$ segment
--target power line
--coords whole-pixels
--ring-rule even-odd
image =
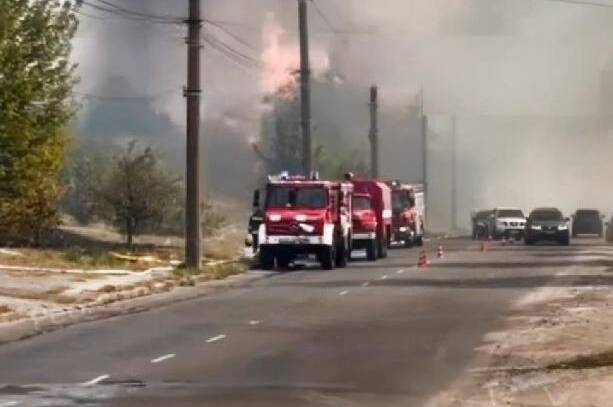
[[[587,0],[583,1],[584,0],[544,0],[546,1],[560,3],[572,4],[577,5],[590,6],[608,8],[613,8],[613,4],[609,3],[605,3],[595,2]]]
[[[156,93],[148,95],[126,96],[105,95],[101,95],[89,93],[85,93],[76,91],[71,92],[75,95],[83,99],[88,100],[95,100],[105,102],[114,102],[131,103],[148,102],[163,98],[164,97],[173,93],[181,93],[182,88],[173,87]]]
[[[131,15],[140,17],[156,19],[161,20],[172,20],[176,22],[180,22],[185,19],[177,16],[163,15],[145,13],[141,12],[122,7],[118,5],[107,0],[96,0],[96,1],[119,11],[123,13]]]
[[[257,52],[256,47],[244,40],[236,34],[231,31],[223,26],[222,24],[217,22],[205,19],[204,22],[209,24],[225,33],[227,35],[234,39],[237,42],[253,51]]]
[[[332,32],[337,33],[338,30],[335,27],[327,17],[326,15],[315,0],[311,0],[312,5],[313,4],[316,11],[320,16],[325,23],[330,29]]]
[[[218,47],[224,49],[224,51],[232,55],[232,57],[245,62],[248,64],[255,66],[260,66],[260,61],[236,49],[222,40],[216,37],[210,33],[204,33],[203,37],[208,43],[213,44]]]
[[[159,24],[178,24],[182,22],[181,20],[167,19],[160,19],[148,17],[133,15],[126,13],[120,11],[114,8],[111,8],[97,4],[93,4],[93,3],[89,1],[81,0],[78,4],[106,13],[132,21],[136,21],[152,23]]]

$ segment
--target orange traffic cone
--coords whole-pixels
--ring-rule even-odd
[[[443,247],[441,246],[438,247],[437,256],[439,259],[444,257],[444,254]]]
[[[423,250],[420,252],[420,256],[418,262],[418,267],[423,268],[427,267],[430,263],[427,257],[425,250]]]

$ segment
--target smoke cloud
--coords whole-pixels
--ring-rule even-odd
[[[452,173],[457,181],[459,227],[468,227],[470,209],[498,206],[518,206],[527,211],[536,206],[559,206],[566,214],[578,207],[595,207],[610,213],[613,208],[613,197],[607,194],[613,141],[610,114],[613,107],[612,52],[613,10],[538,0],[321,0],[316,2],[333,25],[332,29],[310,6],[310,24],[314,68],[332,73],[354,101],[314,94],[318,110],[338,119],[335,127],[340,130],[348,148],[367,150],[369,85],[380,86],[382,162],[384,176],[414,181],[421,179],[421,140],[415,120],[416,95],[423,89],[425,113],[429,116],[430,228],[444,231],[450,228]],[[213,26],[205,26],[207,31],[260,61],[257,69],[239,66],[205,45],[204,62],[204,136],[207,140],[209,185],[215,190],[248,201],[256,161],[248,143],[259,136],[263,94],[288,80],[298,63],[297,12],[296,2],[276,0],[203,0],[203,13],[253,45],[251,49],[237,43]],[[185,75],[184,29],[110,20],[83,19],[75,51],[83,80],[80,91],[92,93],[105,77],[124,75],[140,93],[151,94],[176,87],[176,93],[156,98],[153,107],[170,118],[181,133],[185,107],[180,91]],[[125,5],[160,14],[185,15],[185,8],[163,0],[131,0]],[[451,168],[451,116],[456,116],[456,168]]]

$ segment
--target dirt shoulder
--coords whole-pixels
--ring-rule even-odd
[[[508,316],[505,330],[488,334],[484,339],[485,344],[478,350],[479,367],[472,369],[449,390],[436,399],[433,405],[442,406],[547,406],[590,407],[612,405],[613,395],[613,289],[609,285],[611,269],[607,266],[593,267],[587,272],[585,267],[576,266],[559,273],[548,286],[535,291],[516,303]],[[580,257],[581,261],[608,263],[613,261],[613,252]]]
[[[255,279],[268,276],[263,273],[246,273],[249,265],[242,257],[243,230],[239,227],[229,225],[206,241],[206,254],[202,271],[196,276],[181,269],[182,251],[165,237],[144,237],[136,252],[127,252],[120,242],[121,237],[101,227],[64,228],[60,231],[65,246],[60,245],[45,249],[23,248],[0,248],[0,343],[19,339],[78,322],[145,309],[199,296],[221,288],[247,284]]]

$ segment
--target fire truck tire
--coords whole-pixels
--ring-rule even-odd
[[[422,247],[424,242],[423,241],[423,236],[417,236],[415,240],[415,245],[419,247]]]
[[[347,266],[348,260],[348,254],[349,252],[347,243],[344,238],[341,243],[342,244],[339,244],[336,250],[336,267],[340,268],[344,268]]]
[[[405,240],[404,239],[404,244],[406,248],[412,248],[414,246],[414,242],[412,238],[407,236]]]
[[[266,247],[260,247],[259,254],[260,265],[263,270],[273,270],[274,268],[274,262],[275,258],[274,254],[272,250]]]
[[[387,256],[387,244],[384,238],[380,237],[377,241],[377,249],[379,258],[386,258]]]
[[[319,261],[323,270],[330,270],[334,269],[335,257],[335,252],[334,245],[330,246],[324,246],[320,251],[319,256]]]
[[[377,253],[376,240],[370,240],[366,248],[367,260],[370,261],[376,261],[377,259]]]
[[[277,265],[279,269],[286,269],[288,268],[291,261],[291,257],[286,254],[279,254],[277,257]]]

